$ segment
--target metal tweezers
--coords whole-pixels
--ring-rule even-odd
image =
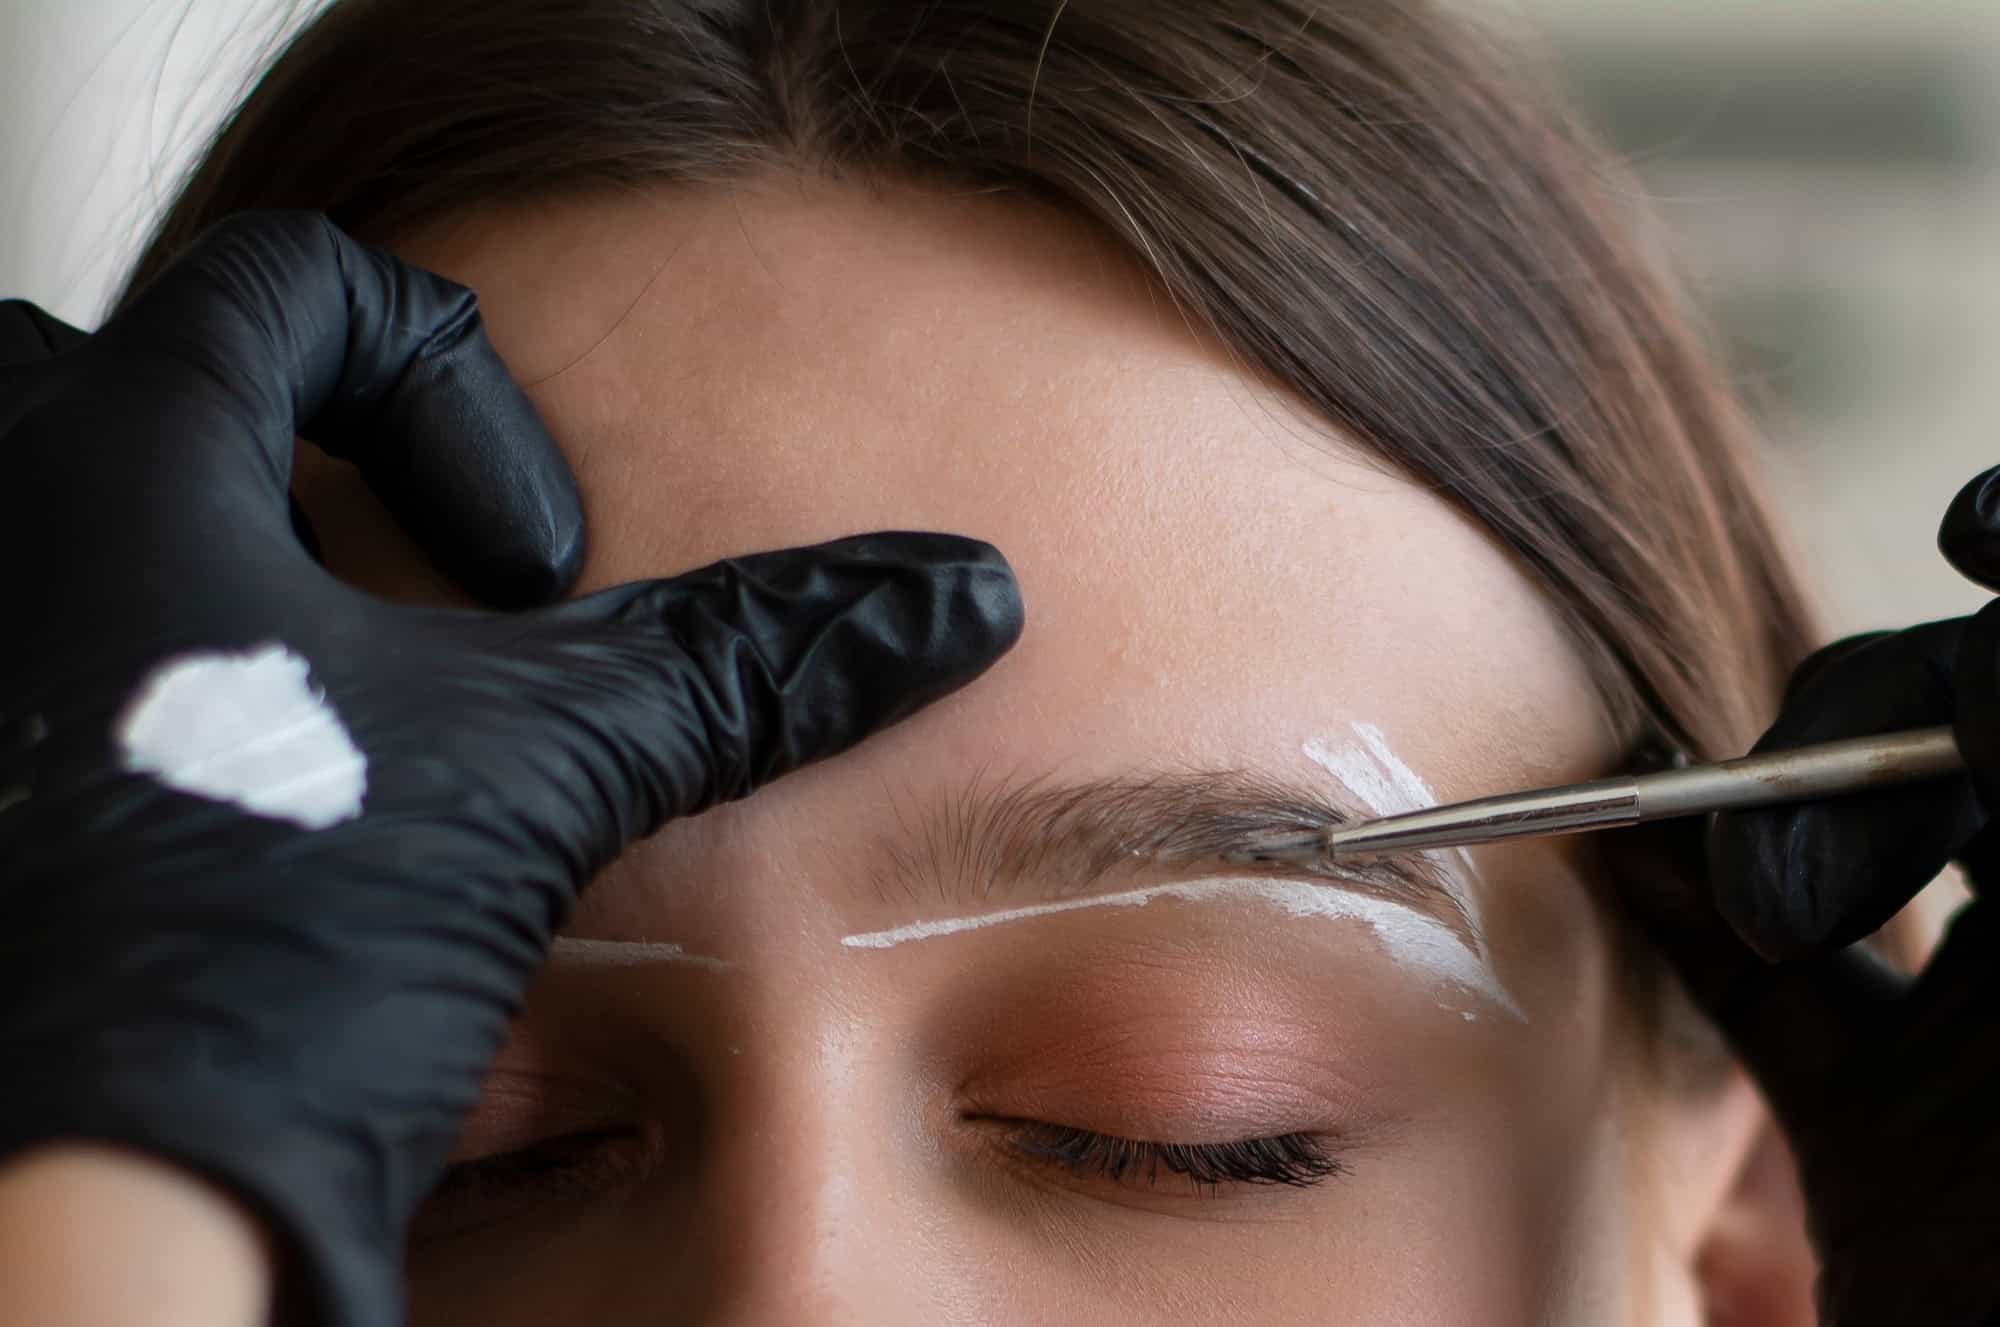
[[[1231,854],[1232,860],[1280,862],[1305,867],[1385,854],[1465,846],[1508,839],[1586,832],[1650,821],[1809,800],[1947,776],[1965,768],[1949,727],[1934,727],[1838,741],[1753,755],[1729,761],[1480,798],[1328,829],[1279,829]]]

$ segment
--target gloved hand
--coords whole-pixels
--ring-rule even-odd
[[[1014,641],[1022,618],[1012,574],[989,546],[941,535],[887,534],[750,557],[517,615],[384,604],[332,580],[299,545],[286,516],[294,433],[355,461],[447,569],[487,598],[520,605],[560,593],[580,560],[580,521],[570,474],[484,336],[470,293],[356,244],[314,214],[262,213],[220,226],[101,332],[86,339],[20,304],[0,309],[0,864],[0,1156],[60,1138],[121,1143],[181,1162],[243,1196],[291,1246],[302,1304],[328,1324],[385,1324],[400,1318],[399,1249],[407,1219],[435,1178],[534,968],[579,887],[635,837],[841,749],[978,675]]]
[[[1642,891],[1642,900],[1696,999],[1717,1021],[1772,1104],[1797,1156],[1822,1271],[1822,1319],[1832,1327],[1911,1323],[1932,1327],[2000,1323],[2000,927],[1990,898],[1967,905],[1920,976],[1910,981],[1851,944],[1876,929],[1954,859],[1964,867],[1976,896],[2000,880],[1990,813],[2000,799],[2000,600],[1971,617],[1841,641],[1800,666],[1760,750],[1949,723],[1971,768],[1968,777],[1717,817],[1705,846],[1714,907],[1683,898],[1663,907],[1659,891]],[[1939,546],[1960,573],[2000,590],[2000,468],[1961,490],[1942,523]]]

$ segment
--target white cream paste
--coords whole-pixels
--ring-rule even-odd
[[[1520,1018],[1521,1012],[1482,958],[1444,924],[1395,902],[1350,891],[1333,882],[1322,883],[1259,877],[1227,876],[1169,883],[1105,895],[1091,896],[953,918],[918,922],[885,930],[845,936],[840,943],[849,948],[886,949],[910,942],[940,938],[991,926],[1090,908],[1145,906],[1161,898],[1195,903],[1245,898],[1277,907],[1290,916],[1357,921],[1369,927],[1389,957],[1433,980],[1479,994]]]
[[[1359,722],[1349,725],[1356,740],[1338,745],[1322,739],[1309,739],[1301,746],[1304,756],[1327,771],[1374,815],[1385,816],[1426,809],[1439,803],[1431,786],[1394,752],[1380,726]],[[1467,850],[1460,848],[1436,856],[1448,856],[1456,868],[1442,874],[1469,926],[1478,957],[1499,988],[1498,975],[1492,973],[1491,956],[1485,941],[1482,916],[1474,884],[1480,876]]]
[[[250,652],[190,654],[164,662],[143,683],[116,722],[115,735],[126,770],[149,775],[177,790],[238,806],[253,814],[293,822],[307,829],[320,829],[359,816],[367,784],[367,762],[324,695],[311,685],[307,660],[274,642]]]
[[[1350,727],[1360,742],[1336,748],[1319,739],[1310,739],[1301,747],[1306,757],[1332,774],[1375,816],[1385,816],[1426,809],[1439,803],[1430,785],[1393,752],[1379,726],[1357,722]],[[1471,883],[1479,878],[1477,868],[1464,848],[1449,850],[1459,869],[1446,883],[1452,888],[1454,898],[1484,949],[1479,903]]]

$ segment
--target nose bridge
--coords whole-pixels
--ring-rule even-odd
[[[741,1056],[742,1071],[716,1096],[695,1225],[703,1250],[704,1312],[683,1320],[746,1327],[785,1323],[814,1327],[935,1323],[935,1288],[928,1286],[911,1256],[927,1242],[920,1158],[925,1152],[910,1078],[896,1066],[894,1038],[887,1030],[834,1001],[805,1003],[794,989],[791,1006],[769,1010],[757,1056]]]

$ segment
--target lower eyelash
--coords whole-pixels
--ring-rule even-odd
[[[1346,1171],[1346,1165],[1311,1134],[1293,1134],[1205,1144],[1161,1143],[1133,1140],[1068,1126],[1021,1121],[1012,1131],[1013,1144],[1029,1157],[1061,1166],[1077,1174],[1121,1183],[1158,1184],[1162,1171],[1185,1178],[1199,1188],[1212,1189],[1228,1184],[1278,1185],[1303,1188]]]

